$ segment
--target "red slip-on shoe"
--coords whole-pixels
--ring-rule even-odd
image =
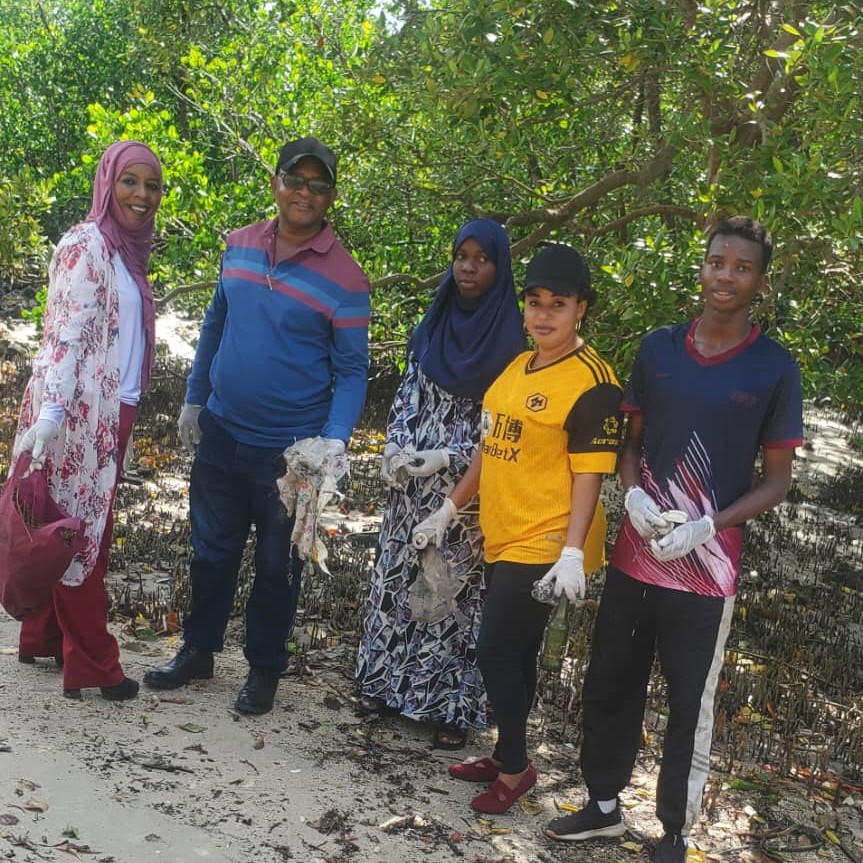
[[[533,766],[529,765],[516,787],[511,789],[498,778],[494,780],[486,792],[475,797],[470,804],[474,810],[486,814],[502,814],[508,811],[517,800],[521,796],[531,789],[536,782],[538,776]]]
[[[501,767],[490,758],[486,757],[475,761],[456,763],[449,766],[448,771],[449,775],[460,780],[470,782],[491,782],[497,779]]]

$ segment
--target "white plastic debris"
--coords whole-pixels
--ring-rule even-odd
[[[347,474],[349,465],[346,453],[334,454],[323,437],[302,439],[283,452],[286,468],[285,475],[277,479],[279,494],[288,515],[295,518],[291,539],[302,560],[312,559],[325,571],[326,549],[317,532],[318,519],[323,509],[334,497],[339,496],[338,481]]]
[[[452,577],[448,565],[435,544],[428,544],[423,550],[419,551],[420,567],[418,574],[408,591],[408,603],[412,620],[430,623],[437,623],[450,616],[454,616],[460,627],[466,623],[467,619],[457,605],[456,598],[462,586],[460,580]]]

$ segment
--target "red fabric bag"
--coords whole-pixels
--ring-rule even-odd
[[[30,464],[30,453],[23,452],[0,494],[0,603],[12,617],[22,620],[34,613],[47,602],[54,587],[63,575],[74,556],[85,547],[84,520],[69,515],[50,497],[45,471],[38,470],[24,476]]]

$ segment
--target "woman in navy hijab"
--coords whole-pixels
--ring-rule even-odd
[[[430,306],[409,342],[407,368],[390,411],[381,472],[390,489],[380,534],[380,551],[371,582],[357,664],[361,713],[394,713],[435,724],[434,745],[447,750],[464,747],[469,727],[486,727],[486,695],[474,658],[483,598],[483,543],[475,511],[461,512],[458,522],[452,525],[439,551],[448,568],[447,595],[435,595],[421,580],[423,554],[411,546],[412,528],[438,508],[469,465],[479,441],[480,407],[486,388],[526,345],[514,284],[508,238],[503,228],[491,219],[475,219],[462,227],[454,240],[451,262]]]

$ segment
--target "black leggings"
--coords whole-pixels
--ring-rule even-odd
[[[499,561],[487,566],[486,575],[487,592],[483,609],[483,619],[477,645],[477,657],[489,699],[493,707],[498,730],[498,738],[493,757],[500,762],[502,772],[510,774],[520,773],[528,767],[526,732],[528,716],[534,700],[537,681],[537,657],[552,606],[535,601],[530,594],[533,584],[547,573],[552,564],[528,564]]]

